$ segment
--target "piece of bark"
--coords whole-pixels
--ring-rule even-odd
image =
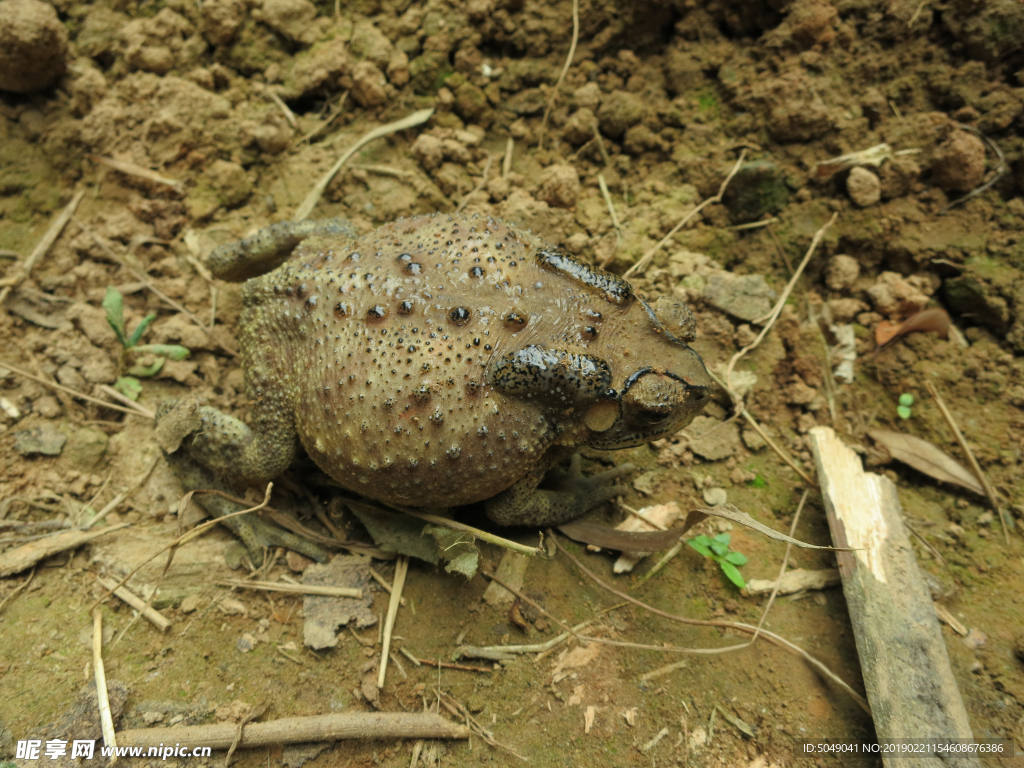
[[[86,531],[76,529],[67,531],[42,539],[27,543],[0,555],[0,577],[5,577],[26,570],[45,558],[63,551],[76,548],[89,541],[130,525],[130,522]]]
[[[893,483],[883,476],[864,472],[860,458],[827,427],[814,427],[809,434],[834,545],[857,550],[836,552],[877,737],[881,739],[972,738],[970,724],[950,666],[947,652],[929,590],[919,571],[902,519],[902,513]],[[937,763],[937,756],[923,754],[919,757],[883,758],[883,764],[895,768],[929,768]],[[977,757],[944,757],[943,765],[965,768],[980,767]]]
[[[787,595],[811,589],[820,590],[839,584],[841,580],[838,570],[834,569],[814,570],[793,569],[785,573],[779,580],[769,580],[751,579],[747,581],[747,586],[741,591],[745,596],[770,593],[778,586],[778,595]]]
[[[525,579],[525,575],[529,562],[529,558],[516,552],[505,550],[496,573],[497,577],[517,589],[521,589]],[[516,599],[514,595],[495,581],[490,581],[482,599],[489,605],[509,605]]]

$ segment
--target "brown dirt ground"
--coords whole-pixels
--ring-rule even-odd
[[[69,72],[50,92],[0,95],[0,268],[9,276],[77,189],[86,192],[74,219],[0,314],[0,396],[19,413],[0,412],[0,524],[77,519],[141,482],[105,521],[133,525],[39,564],[31,584],[0,609],[0,759],[13,758],[16,739],[52,737],[91,678],[88,607],[97,596],[96,573],[121,574],[172,540],[180,488],[162,460],[148,421],[73,399],[1,368],[5,362],[88,393],[118,377],[118,346],[98,307],[109,284],[123,291],[129,326],[156,311],[147,341],[185,344],[193,354],[142,383],[147,408],[192,389],[219,408],[245,413],[241,375],[232,352],[239,287],[209,288],[192,256],[290,215],[339,153],[370,128],[430,105],[438,110],[427,126],[370,144],[332,181],[314,216],[348,216],[362,232],[404,214],[454,210],[502,216],[620,274],[666,234],[694,203],[714,193],[744,146],[750,162],[725,197],[663,248],[636,284],[651,296],[675,293],[689,298],[699,319],[697,348],[714,370],[752,338],[751,325],[714,307],[703,288],[719,270],[762,277],[780,291],[816,231],[834,211],[839,215],[770,335],[738,368],[756,375],[747,407],[798,463],[813,467],[805,433],[816,424],[830,425],[896,484],[907,520],[930,545],[913,544],[945,607],[973,632],[970,644],[943,625],[953,669],[976,735],[1024,739],[1024,615],[1022,609],[1024,266],[1024,6],[1013,0],[807,0],[580,3],[580,45],[542,132],[542,113],[570,45],[572,4],[519,0],[357,0],[337,10],[330,2],[234,0],[52,0],[70,37]],[[506,749],[482,743],[428,746],[423,763],[519,765],[512,751],[539,765],[791,765],[796,737],[871,737],[871,719],[800,660],[766,643],[737,653],[688,657],[682,668],[644,684],[640,676],[680,657],[628,648],[509,662],[486,674],[403,665],[380,694],[381,709],[418,711],[435,701],[438,685],[464,704]],[[304,652],[300,600],[235,592],[227,604],[214,580],[237,574],[239,545],[219,529],[180,550],[155,602],[175,624],[163,636],[113,599],[105,603],[107,676],[128,686],[121,727],[224,721],[266,704],[271,717],[369,709],[361,680],[379,652],[374,630],[342,635],[336,650]],[[787,530],[803,487],[797,475],[746,431],[729,433],[723,459],[707,461],[680,439],[588,461],[632,461],[641,467],[624,502],[634,508],[672,500],[692,509],[710,487],[776,530]],[[559,629],[529,610],[524,628],[480,600],[486,584],[413,563],[395,633],[420,658],[448,658],[459,639],[478,645],[543,641]],[[734,644],[737,634],[678,625],[631,607],[599,613],[617,603],[562,557],[531,563],[525,589],[554,615],[608,639],[701,647]],[[922,384],[936,382],[1005,503],[1013,538],[1007,547],[983,499],[886,460],[865,433],[871,426],[906,429],[964,460]],[[741,596],[710,563],[688,548],[634,594],[659,608],[686,616],[757,621],[766,600]],[[852,632],[841,589],[778,599],[766,622],[863,691]],[[412,742],[349,742],[317,750],[254,750],[235,754],[237,765],[409,765]],[[874,326],[926,305],[947,307],[965,343],[918,333],[872,356]],[[864,189],[816,172],[819,161],[884,142],[911,153],[888,160]],[[856,380],[832,384],[818,322],[824,307],[856,330]],[[783,547],[734,527],[733,548],[747,555],[746,578],[774,578]],[[14,448],[20,432],[46,425],[68,436],[60,457],[24,457]],[[830,543],[820,498],[813,492],[795,534],[810,543]],[[182,182],[180,190],[111,170],[90,155],[132,162]],[[639,576],[611,576],[611,559],[568,544],[602,576],[627,591]],[[789,566],[816,569],[834,564],[830,554],[797,549]],[[599,190],[604,175],[623,226],[620,243]],[[159,579],[161,560],[139,571],[130,584],[142,593]],[[945,212],[946,206],[1002,167],[990,189]],[[719,717],[707,733],[716,705],[753,727],[752,739]],[[153,293],[125,264],[198,318],[198,324]],[[298,115],[294,129],[265,92],[277,91]],[[909,421],[896,418],[897,399],[905,392],[917,398]],[[0,581],[1,601],[29,577],[23,572]],[[515,140],[510,174],[500,173],[508,138]],[[717,421],[729,414],[723,395],[707,411]],[[500,551],[484,546],[484,567],[496,566]],[[736,230],[735,225],[773,217],[768,227]],[[610,505],[596,517],[615,522],[623,515]],[[282,554],[268,578],[289,572]],[[357,537],[361,526],[348,518],[337,521]],[[1,546],[23,529],[5,527]]]

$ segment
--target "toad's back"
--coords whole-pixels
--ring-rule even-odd
[[[393,222],[357,240],[317,237],[304,241],[285,265],[245,284],[241,341],[251,398],[259,400],[264,389],[284,389],[303,445],[318,465],[346,487],[395,503],[456,504],[488,498],[523,476],[525,467],[536,463],[558,434],[547,410],[528,398],[508,398],[490,384],[489,364],[501,355],[533,343],[561,347],[595,329],[587,326],[588,306],[601,300],[539,264],[535,255],[544,245],[537,237],[492,219],[428,216]]]

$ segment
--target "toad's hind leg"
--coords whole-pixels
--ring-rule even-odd
[[[252,236],[237,242],[216,247],[207,258],[207,266],[215,277],[234,282],[240,282],[269,272],[284,262],[299,243],[307,238],[315,236],[336,237],[355,239],[358,235],[352,225],[339,217],[321,220],[284,221],[265,227]]]
[[[245,484],[261,483],[273,479],[287,469],[296,452],[297,440],[293,426],[280,409],[270,408],[266,402],[254,410],[254,428],[209,406],[195,406],[193,402],[170,400],[161,404],[157,412],[158,428],[174,434],[180,444],[176,451],[165,451],[166,459],[187,490],[214,489],[232,493],[224,479],[237,479]],[[244,515],[223,521],[245,544],[255,565],[262,564],[264,547],[284,546],[321,562],[327,560],[327,552],[320,547],[262,520],[254,515]],[[219,518],[243,508],[214,494],[194,497],[198,504],[212,516]]]
[[[599,504],[622,493],[622,489],[610,482],[636,469],[632,464],[625,464],[608,471],[588,477],[582,474],[580,454],[573,454],[568,471],[553,469],[546,473],[546,483],[551,487],[542,489],[538,487],[546,472],[540,468],[486,502],[485,507],[488,517],[500,525],[517,525],[556,526],[578,518]]]

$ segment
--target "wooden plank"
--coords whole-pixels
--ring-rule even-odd
[[[931,596],[919,570],[902,519],[902,513],[893,483],[883,476],[864,472],[860,458],[827,427],[814,427],[809,433],[834,546],[858,548],[854,552],[836,552],[877,737],[881,739],[974,738],[952,671]],[[934,756],[883,758],[884,765],[896,768],[932,768],[939,763]],[[980,768],[977,757],[946,757],[941,764],[958,768]]]

